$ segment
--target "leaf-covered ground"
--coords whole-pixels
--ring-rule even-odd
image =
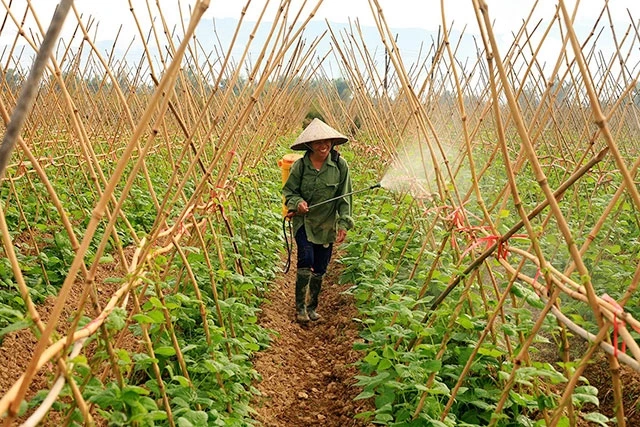
[[[267,426],[285,426],[290,427],[320,425],[325,426],[363,426],[368,424],[353,418],[357,413],[369,409],[368,402],[352,400],[362,391],[353,385],[358,372],[354,364],[362,355],[353,350],[353,342],[358,339],[357,325],[351,320],[358,314],[351,297],[342,293],[349,285],[338,285],[339,265],[332,260],[320,297],[319,313],[323,316],[321,320],[302,327],[294,321],[295,264],[288,274],[280,276],[274,285],[263,308],[260,324],[276,332],[270,349],[258,354],[254,365],[263,378],[256,386],[263,395],[253,404],[258,412],[257,419]]]

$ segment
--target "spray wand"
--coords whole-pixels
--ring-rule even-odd
[[[309,210],[315,207],[337,200],[351,195],[360,193],[371,190],[377,188],[381,188],[381,183],[377,183],[369,187],[362,189],[354,191],[338,196],[334,197],[312,205],[308,207]],[[285,217],[289,219],[298,214],[296,211],[289,211]]]
[[[354,191],[351,192],[343,195],[331,198],[315,204],[308,207],[309,209],[340,199],[351,195],[360,193],[381,187],[381,183],[377,183],[377,184],[371,186],[367,188]]]

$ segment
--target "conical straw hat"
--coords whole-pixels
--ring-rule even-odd
[[[290,148],[293,150],[305,150],[309,149],[308,144],[317,141],[330,140],[335,145],[345,144],[348,140],[348,138],[341,134],[318,118],[314,118],[313,120],[296,139],[294,143]]]

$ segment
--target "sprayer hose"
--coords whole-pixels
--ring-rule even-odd
[[[284,269],[284,274],[288,273],[291,265],[291,260],[293,245],[293,233],[292,228],[293,230],[292,224],[290,220],[288,221],[289,225],[288,227],[289,235],[287,235],[287,230],[286,223],[289,218],[286,215],[283,219],[282,225],[283,235],[287,252],[287,260]]]

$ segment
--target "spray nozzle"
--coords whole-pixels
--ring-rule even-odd
[[[370,190],[377,188],[381,188],[381,183],[376,183],[378,184],[372,185],[373,186],[369,187],[369,191]]]

